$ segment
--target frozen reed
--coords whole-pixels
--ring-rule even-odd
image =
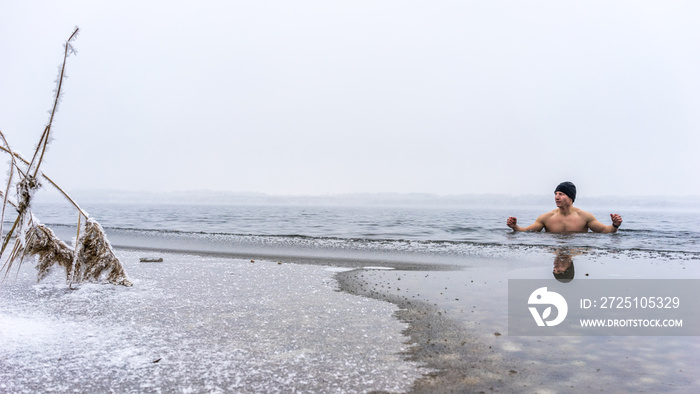
[[[52,268],[57,265],[64,268],[68,285],[85,282],[105,282],[127,286],[133,285],[125,272],[122,264],[116,256],[101,226],[93,219],[61,188],[40,170],[49,143],[51,139],[52,124],[60,102],[67,60],[70,54],[76,53],[71,43],[76,39],[79,30],[77,26],[65,43],[63,61],[59,71],[53,104],[48,122],[41,135],[31,160],[27,160],[12,150],[4,134],[0,130],[0,150],[10,155],[8,177],[4,191],[0,191],[2,199],[2,209],[0,213],[0,233],[2,237],[0,256],[4,256],[9,247],[11,239],[15,241],[0,271],[5,271],[5,278],[16,262],[20,267],[26,257],[33,257],[37,259],[38,278],[39,282],[48,275]],[[56,237],[53,231],[42,223],[33,215],[31,206],[34,195],[41,187],[40,179],[45,180],[59,191],[78,212],[77,234],[75,244],[73,248]],[[10,229],[5,234],[3,226],[8,205],[15,209],[17,215]],[[14,197],[10,196],[14,189]]]

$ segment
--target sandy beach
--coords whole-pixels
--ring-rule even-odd
[[[68,391],[171,392],[507,392],[673,391],[684,392],[700,385],[700,348],[695,337],[605,337],[513,337],[508,335],[506,284],[509,278],[551,278],[552,256],[542,253],[524,254],[518,259],[500,255],[467,259],[459,269],[452,265],[378,263],[374,261],[309,261],[250,259],[151,251],[117,250],[135,286],[131,288],[86,283],[70,291],[58,271],[38,285],[31,262],[11,273],[0,288],[0,389],[4,392]],[[662,262],[642,256],[579,256],[577,264],[581,278],[657,276]],[[695,261],[677,261],[664,270],[663,277],[699,277]],[[163,263],[140,263],[139,257],[163,257]]]

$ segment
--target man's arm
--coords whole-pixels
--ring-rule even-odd
[[[618,228],[622,222],[622,217],[618,214],[610,214],[612,222],[612,225],[605,225],[598,221],[592,214],[588,214],[590,217],[587,223],[588,227],[594,232],[601,233],[613,233],[617,232]]]
[[[543,215],[542,215],[531,225],[523,228],[517,225],[517,218],[513,217],[509,217],[507,220],[507,225],[515,231],[532,231],[536,232],[540,231],[544,228]]]

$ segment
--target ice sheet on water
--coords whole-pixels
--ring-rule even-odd
[[[117,252],[134,282],[134,288],[86,283],[75,290],[68,289],[60,275],[46,279],[46,283],[35,285],[35,272],[28,263],[22,267],[16,279],[11,277],[0,286],[0,391],[23,392],[54,390],[61,391],[195,391],[275,392],[292,390],[322,392],[384,390],[404,391],[421,372],[417,365],[402,359],[400,354],[407,346],[402,331],[407,326],[393,317],[395,305],[337,292],[332,272],[323,267],[171,254],[166,256],[162,264],[141,264],[136,252]]]

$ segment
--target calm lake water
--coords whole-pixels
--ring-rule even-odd
[[[565,244],[570,247],[583,247],[598,251],[665,253],[673,253],[692,258],[700,257],[700,232],[696,224],[700,221],[700,212],[676,210],[672,208],[617,210],[625,220],[617,234],[586,234],[558,235],[543,233],[514,233],[505,225],[506,217],[516,216],[522,224],[530,224],[542,213],[552,208],[544,206],[509,209],[503,208],[352,206],[226,205],[94,204],[82,207],[104,227],[113,243],[118,246],[147,247],[224,253],[236,250],[333,250],[345,253],[352,251],[375,251],[459,256],[483,253],[490,254],[500,250],[535,249],[545,250]],[[40,221],[53,226],[56,231],[69,239],[74,236],[78,213],[66,204],[41,204],[34,207]],[[602,223],[610,223],[609,210],[590,209]]]

